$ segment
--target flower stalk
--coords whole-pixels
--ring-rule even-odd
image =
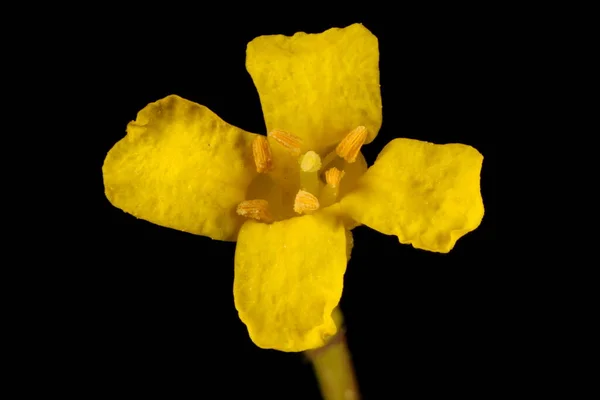
[[[319,384],[322,396],[324,400],[359,400],[360,396],[351,358],[346,341],[344,329],[342,328],[343,318],[341,311],[337,307],[333,313],[333,317],[338,327],[338,333],[332,337],[325,346],[305,352],[312,364]]]

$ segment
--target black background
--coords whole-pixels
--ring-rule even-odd
[[[87,116],[93,133],[94,213],[88,215],[95,221],[92,241],[99,246],[81,272],[79,287],[85,299],[74,336],[82,340],[78,359],[84,365],[94,365],[87,375],[86,393],[117,393],[134,396],[156,395],[163,398],[216,398],[319,399],[319,391],[310,366],[301,355],[258,349],[250,340],[244,325],[238,319],[232,297],[234,245],[165,228],[137,219],[112,206],[104,196],[101,169],[107,151],[125,135],[125,127],[145,105],[173,93],[208,107],[226,121],[250,132],[265,133],[258,95],[245,66],[245,45],[256,36],[279,33],[289,35],[299,31],[314,33],[360,21],[379,38],[383,120],[382,128],[375,141],[362,149],[370,166],[383,146],[395,137],[407,137],[439,143],[457,142],[472,145],[484,155],[481,187],[486,213],[480,228],[462,238],[448,255],[420,251],[363,226],[354,230],[355,246],[347,270],[341,306],[346,317],[349,344],[364,399],[429,397],[432,393],[489,397],[511,373],[499,370],[496,362],[505,345],[501,304],[511,293],[499,296],[496,240],[494,226],[494,140],[499,131],[494,99],[501,73],[496,55],[500,46],[489,13],[455,9],[412,11],[394,16],[386,13],[325,16],[316,11],[303,18],[290,16],[270,18],[267,11],[260,20],[247,16],[242,23],[215,15],[183,9],[149,18],[138,16],[106,20],[90,29],[97,34],[89,39],[90,52],[86,64],[94,112]]]

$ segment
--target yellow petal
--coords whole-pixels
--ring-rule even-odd
[[[127,135],[112,148],[107,155],[103,167],[103,173],[106,196],[113,205],[135,216],[160,225],[221,240],[234,240],[244,219],[236,214],[236,205],[245,199],[246,188],[257,173],[252,156],[252,141],[255,135],[244,131],[226,123],[206,107],[189,101],[174,94],[147,106],[139,112],[136,120],[127,125]]]
[[[451,250],[459,238],[478,227],[484,215],[484,209],[480,191],[480,174],[483,157],[477,150],[470,146],[461,144],[438,145],[411,139],[395,139],[386,146],[379,155],[375,163],[359,181],[357,187],[341,201],[342,209],[354,219],[384,234],[396,235],[401,243],[411,244],[416,248],[432,251],[446,253]]]
[[[239,234],[235,257],[234,299],[241,320],[246,324],[250,337],[257,346],[291,352],[297,352],[322,346],[330,336],[336,334],[337,328],[331,316],[334,308],[338,305],[342,292],[347,259],[347,246],[346,231],[337,218],[317,213],[270,224],[249,221],[244,224]]]
[[[362,125],[368,129],[367,144],[374,139],[381,125],[382,115],[379,76],[379,54],[377,38],[361,24],[354,24],[345,28],[334,28],[319,34],[296,33],[292,38],[281,35],[260,36],[247,45],[246,66],[258,90],[268,131],[283,130],[303,138],[303,151],[314,150],[319,152],[326,147],[337,143],[356,127]]]

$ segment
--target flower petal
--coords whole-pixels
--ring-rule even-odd
[[[484,215],[484,209],[480,191],[480,174],[483,157],[477,150],[470,146],[461,144],[450,144],[440,145],[409,139],[395,139],[386,146],[379,155],[375,163],[360,180],[354,191],[341,200],[343,210],[356,220],[385,234],[396,235],[401,243],[412,244],[415,248],[444,253],[449,252],[459,238],[478,227]]]
[[[319,34],[296,33],[292,38],[281,35],[260,36],[247,45],[246,66],[258,90],[268,131],[279,129],[304,138],[303,151],[312,150],[319,152],[324,148],[337,143],[356,126],[366,126],[369,133],[366,143],[373,141],[382,123],[382,110],[379,77],[379,54],[377,38],[361,24],[354,24],[345,28],[334,28]]]
[[[334,308],[338,305],[342,292],[347,259],[347,240],[346,231],[338,219],[324,214],[317,213],[273,223],[269,225],[252,221],[246,222],[240,230],[235,258],[234,298],[240,318],[247,326],[250,337],[257,346],[291,352],[297,352],[322,346],[330,336],[335,334],[337,329],[331,315]]]
[[[107,155],[103,167],[103,173],[106,196],[113,205],[128,213],[156,224],[221,240],[234,240],[240,227],[244,220],[235,213],[236,205],[245,199],[246,188],[256,174],[252,156],[251,144],[254,135],[226,123],[206,107],[189,101],[175,95],[171,95],[147,106],[138,113],[136,120],[127,125],[127,135],[112,148]]]

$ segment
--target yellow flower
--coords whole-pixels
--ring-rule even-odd
[[[444,253],[450,251],[460,237],[478,227],[484,214],[479,184],[483,156],[472,147],[461,144],[438,145],[409,139],[396,139],[387,144],[369,170],[359,149],[377,136],[382,120],[377,37],[359,23],[342,29],[335,28],[319,34],[296,33],[292,38],[280,35],[258,37],[248,44],[246,66],[260,95],[268,136],[253,134],[227,124],[206,107],[173,95],[146,106],[127,127],[127,135],[108,152],[103,169],[106,196],[113,205],[135,216],[160,225],[220,240],[236,241],[234,292],[235,305],[256,346],[286,351],[302,351],[320,346],[338,330],[331,315],[342,294],[344,274],[352,245],[351,229],[361,223],[417,248]]]

